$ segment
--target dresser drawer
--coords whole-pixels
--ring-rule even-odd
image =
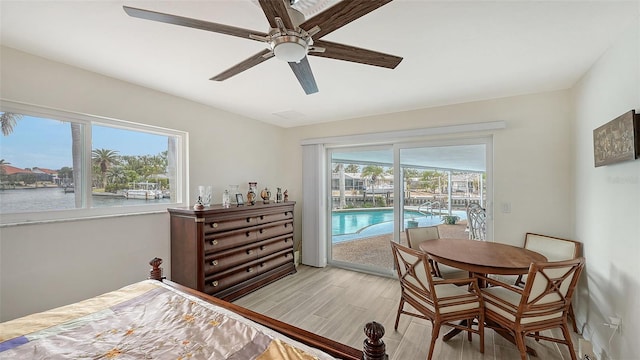
[[[255,228],[250,229],[240,229],[238,230],[220,233],[205,233],[204,240],[204,250],[205,254],[216,252],[252,243],[258,240],[258,235],[259,229]]]
[[[259,270],[259,273],[263,273],[278,267],[284,264],[293,262],[293,254],[292,250],[285,250],[267,257],[261,260],[258,266]]]
[[[293,212],[292,210],[289,210],[285,211],[277,212],[273,213],[269,213],[255,217],[258,224],[262,224],[267,223],[284,220],[293,219]]]
[[[205,256],[204,272],[206,277],[214,273],[223,271],[232,267],[250,262],[257,259],[260,255],[260,249],[259,244],[251,244],[239,247],[220,252],[212,253]]]
[[[287,220],[267,224],[259,230],[257,236],[258,240],[262,240],[272,238],[280,235],[291,234],[293,233],[293,221]]]
[[[273,253],[283,250],[287,249],[292,250],[293,246],[293,234],[287,234],[259,242],[257,245],[259,245],[257,249],[258,251],[258,258],[261,258]]]
[[[246,216],[247,217],[242,217],[222,220],[213,218],[206,218],[205,220],[204,229],[205,233],[210,232],[220,232],[234,229],[243,228],[259,224],[258,223],[256,217]]]
[[[218,274],[205,278],[204,292],[208,294],[213,294],[252,278],[258,274],[259,270],[258,265],[254,264],[252,265],[240,266]]]

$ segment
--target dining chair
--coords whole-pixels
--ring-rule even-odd
[[[567,345],[572,360],[577,360],[568,326],[568,316],[572,298],[576,285],[585,263],[585,258],[579,258],[555,262],[539,262],[531,264],[524,288],[520,288],[482,275],[476,275],[480,279],[486,281],[490,286],[481,290],[484,301],[485,311],[485,320],[488,326],[499,332],[507,332],[514,336],[522,360],[526,360],[526,352],[525,337],[532,337],[538,341],[543,340],[550,341]],[[561,328],[563,339],[540,335],[540,331]]]
[[[406,228],[405,231],[408,247],[415,250],[419,250],[419,245],[425,241],[439,239],[439,231],[437,226],[428,226],[424,227],[418,227]],[[433,259],[428,259],[428,261],[432,267],[433,271],[433,275],[439,277],[443,277],[439,269],[438,263],[432,260]]]
[[[469,228],[469,238],[475,240],[486,240],[486,210],[478,205],[472,203],[467,209],[467,221]]]
[[[425,226],[423,227],[406,228],[405,230],[408,247],[413,248],[411,249],[422,251],[419,246],[422,242],[430,240],[440,239],[438,227],[436,226]],[[433,275],[442,278],[465,278],[469,276],[468,272],[447,265],[439,264],[434,260],[429,258],[428,260],[432,267],[433,271]]]
[[[537,252],[545,256],[548,261],[558,261],[574,259],[581,255],[581,243],[577,241],[551,236],[532,233],[526,233],[525,237],[524,248],[530,250]],[[578,332],[577,326],[573,309],[573,306],[570,306],[569,319],[571,322],[574,332]],[[527,280],[527,275],[521,275],[516,279],[515,284],[517,286],[523,286]]]
[[[472,278],[462,279],[442,279],[433,277],[431,266],[428,261],[428,254],[422,251],[412,249],[391,241],[395,265],[401,289],[401,296],[394,328],[397,331],[401,313],[428,320],[433,324],[430,345],[427,360],[432,359],[434,348],[442,325],[450,326],[468,332],[468,340],[471,341],[472,333],[478,334],[480,338],[480,352],[484,354],[484,317],[483,302],[476,279]],[[413,309],[404,310],[404,304],[409,304]],[[477,319],[477,328],[473,329],[474,319]],[[464,325],[458,322],[465,320]]]

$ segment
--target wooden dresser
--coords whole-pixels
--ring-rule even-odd
[[[199,212],[189,208],[168,208],[171,220],[171,280],[181,284],[228,301],[232,301],[271,282],[296,272],[293,253],[293,216],[295,202],[246,205],[224,209],[221,205],[212,205]]]

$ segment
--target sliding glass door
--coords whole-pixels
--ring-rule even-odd
[[[406,227],[427,226],[438,226],[441,238],[469,238],[466,223],[466,208],[474,202],[486,208],[491,191],[490,159],[491,145],[490,138],[468,140],[453,140],[423,143],[399,143],[376,147],[343,147],[328,150],[329,193],[330,197],[328,213],[330,236],[328,240],[328,260],[329,264],[384,274],[393,274],[393,261],[389,242],[394,241],[406,244],[405,231]]]
[[[330,151],[331,189],[330,212],[331,236],[329,250],[329,263],[375,272],[390,273],[393,267],[389,242],[393,239],[395,216],[393,204],[394,194],[393,169],[393,149],[390,145],[385,147],[337,149]]]
[[[405,227],[432,226],[438,226],[439,233],[441,238],[468,238],[468,232],[466,210],[469,205],[476,203],[485,208],[487,192],[487,143],[470,143],[468,144],[454,144],[406,147],[399,149],[399,158],[403,187],[401,212],[411,219],[405,223]]]

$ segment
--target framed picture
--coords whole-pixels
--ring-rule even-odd
[[[237,206],[241,206],[245,204],[244,203],[243,195],[239,193],[238,193],[235,195],[236,197]]]
[[[599,127],[593,131],[594,151],[594,157],[595,167],[636,159],[640,157],[640,114],[635,114],[634,109],[621,115],[609,122]]]

